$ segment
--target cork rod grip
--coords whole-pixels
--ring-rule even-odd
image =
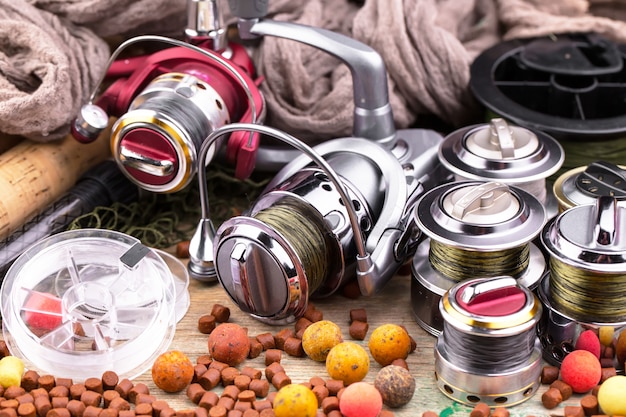
[[[71,188],[86,170],[110,157],[110,152],[108,140],[110,132],[107,128],[97,140],[89,144],[81,144],[69,135],[59,141],[44,143],[33,142],[25,139],[0,154],[0,239],[4,239]]]

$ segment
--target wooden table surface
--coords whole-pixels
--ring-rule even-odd
[[[442,394],[435,385],[433,348],[436,338],[425,331],[419,326],[414,318],[410,297],[411,276],[395,276],[380,294],[370,297],[362,297],[358,299],[349,299],[340,295],[334,295],[328,298],[315,300],[315,306],[324,313],[324,319],[332,320],[340,326],[346,340],[351,340],[348,332],[349,322],[349,310],[355,308],[365,308],[368,314],[369,330],[368,335],[364,341],[356,341],[367,349],[367,340],[372,330],[379,325],[390,323],[404,325],[417,343],[417,349],[406,358],[410,371],[417,381],[415,393],[411,402],[403,407],[392,410],[396,416],[419,416],[425,411],[430,410],[447,417],[468,416],[472,408],[454,402]],[[252,318],[238,309],[219,284],[207,284],[192,280],[189,285],[190,299],[190,308],[178,324],[170,349],[182,350],[194,361],[199,356],[207,353],[207,335],[201,334],[197,329],[197,320],[203,314],[209,313],[213,304],[218,303],[231,308],[231,321],[246,327],[251,335],[267,332],[275,333],[283,328],[264,324]],[[323,363],[315,362],[307,358],[296,358],[284,354],[281,363],[293,382],[303,382],[314,376],[329,378]],[[547,388],[543,385],[534,396],[522,404],[508,408],[512,416],[562,416],[564,405],[579,405],[580,396],[573,396],[555,409],[549,410],[541,405],[541,395]],[[189,408],[194,406],[186,397],[184,393],[174,395],[164,393],[153,385],[149,371],[136,380],[147,384],[158,398],[167,400],[176,409]],[[265,369],[264,354],[254,359],[247,360],[244,364],[261,370]],[[369,382],[373,381],[380,366],[372,360],[370,370],[365,380]]]

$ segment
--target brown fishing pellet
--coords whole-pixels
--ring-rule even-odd
[[[244,412],[242,417],[259,417],[259,412],[253,408],[252,408],[245,411]]]
[[[276,373],[285,371],[284,367],[278,362],[272,362],[270,365],[266,366],[265,371],[265,376],[268,381],[271,381],[272,378]]]
[[[282,350],[284,349],[284,342],[290,337],[295,337],[295,332],[290,328],[284,328],[279,331],[275,334],[274,335],[275,345],[275,349]]]
[[[133,409],[129,410],[119,410],[118,413],[118,417],[135,417],[136,415]]]
[[[135,400],[135,404],[141,404],[145,403],[150,404],[156,401],[156,397],[154,395],[148,394],[139,393],[136,398]]]
[[[361,297],[361,291],[358,282],[355,280],[349,280],[341,289],[341,294],[345,297],[351,299],[357,299]]]
[[[257,398],[263,398],[267,397],[270,389],[270,385],[268,381],[263,379],[252,379],[249,385],[249,389],[255,393]]]
[[[300,317],[296,322],[294,326],[296,333],[300,332],[300,331],[305,329],[313,323],[310,320],[305,317]]]
[[[24,394],[19,396],[15,398],[18,402],[19,404],[28,403],[34,403],[34,398],[30,393],[26,393]]]
[[[558,389],[561,393],[562,399],[564,401],[568,399],[572,396],[573,392],[573,390],[571,386],[561,380],[557,380],[550,384],[550,388],[554,388]]]
[[[308,389],[312,389],[313,387],[310,382],[311,381],[304,381],[306,382],[302,382],[299,384],[308,388]]]
[[[166,400],[156,400],[151,404],[153,411],[153,413],[154,417],[160,417],[161,412],[166,409],[170,407]]]
[[[272,385],[278,390],[279,390],[285,386],[291,384],[291,380],[289,376],[283,371],[284,372],[279,372],[273,375],[271,381]]]
[[[4,409],[0,409],[0,417],[17,417],[17,410],[13,408],[8,408]]]
[[[213,407],[216,406],[219,400],[219,395],[216,393],[212,391],[206,391],[201,398],[198,403],[199,406],[208,410]]]
[[[87,406],[84,411],[83,413],[83,417],[98,417],[102,411],[103,409],[104,408],[93,406]]]
[[[251,378],[247,375],[246,375],[241,374],[234,378],[233,384],[241,391],[249,389],[249,385],[251,381]]]
[[[322,378],[318,376],[313,376],[308,381],[312,388],[313,387],[320,385],[325,386],[325,380]]]
[[[343,414],[338,410],[331,410],[327,415],[327,417],[343,417]]]
[[[496,407],[492,410],[491,415],[491,417],[508,417],[510,416],[510,412],[506,408],[502,407]]]
[[[41,388],[37,388],[31,391],[28,393],[36,399],[38,397],[45,397],[47,400],[49,397],[48,393],[45,389]]]
[[[250,402],[246,402],[236,401],[233,407],[233,411],[234,410],[241,412],[241,415],[243,415],[243,412],[248,411],[246,410],[252,409],[252,403]]]
[[[124,410],[129,410],[131,407],[129,402],[121,396],[120,397],[112,399],[108,407],[109,408],[115,409],[119,411]]]
[[[12,398],[14,399],[8,399],[0,400],[0,408],[11,408],[16,409],[19,407],[19,403],[16,399]]]
[[[329,392],[327,388],[323,385],[318,385],[314,387],[313,386],[312,391],[315,395],[318,401],[318,407],[321,406],[322,402],[325,398],[329,397]]]
[[[48,397],[40,396],[36,397],[35,396],[34,403],[35,407],[37,411],[38,416],[40,417],[44,417],[47,413],[52,407],[51,403]]]
[[[206,365],[207,369],[213,360],[211,356],[206,354],[205,355],[201,355],[197,357],[196,362],[198,364]]]
[[[340,390],[344,388],[345,384],[342,380],[328,379],[330,380],[326,380],[326,384],[325,384],[329,391],[330,396],[331,395],[336,396]]]
[[[580,404],[584,411],[584,414],[588,416],[595,415],[599,414],[599,406],[597,397],[589,394],[582,397],[580,401]]]
[[[490,407],[485,403],[483,402],[478,402],[473,408],[470,413],[470,417],[488,417],[491,411]]]
[[[194,404],[198,404],[200,400],[206,391],[206,390],[203,386],[198,383],[192,383],[187,387],[186,391],[186,395],[190,401],[194,403]]]
[[[125,378],[121,380],[120,380],[117,385],[116,384],[115,390],[119,392],[121,397],[124,399],[128,399],[128,395],[131,389],[133,388],[134,384],[129,379]]]
[[[397,358],[392,361],[390,365],[393,365],[401,367],[407,370],[409,370],[408,364],[405,359],[401,358]]]
[[[33,403],[23,403],[21,404],[20,404],[17,410],[17,414],[22,417],[36,417],[37,413],[36,408]]]
[[[214,360],[209,364],[208,369],[215,369],[219,371],[220,372],[224,369],[230,366],[229,364],[219,361]]]
[[[339,401],[336,396],[328,396],[322,400],[320,406],[320,407],[324,413],[328,414],[330,411],[335,410],[339,410]]]
[[[102,373],[101,380],[103,391],[110,390],[114,390],[119,381],[119,377],[116,372],[109,370],[108,370]]]
[[[207,412],[209,413],[209,417],[227,417],[228,410],[224,407],[220,405],[218,406],[213,407]]]
[[[80,402],[81,400],[87,406],[89,406],[100,407],[102,400],[102,394],[96,393],[98,392],[92,391],[87,390],[85,391],[84,391],[80,398]]]
[[[69,410],[72,417],[82,417],[84,412],[86,408],[85,404],[78,400],[70,400],[67,405],[66,408]]]
[[[70,396],[71,399],[80,399],[83,393],[87,390],[84,384],[78,383],[79,384],[74,384],[69,388]]]
[[[579,406],[573,406],[569,405],[571,406],[565,406],[563,412],[564,410],[564,417],[585,417],[585,414],[583,408]]]
[[[176,410],[170,407],[169,408],[163,409],[160,414],[160,417],[175,417],[176,411]]]
[[[196,416],[195,409],[191,409],[187,408],[188,409],[183,409],[177,410],[176,415],[176,417],[194,417]]]
[[[45,389],[48,391],[55,386],[55,377],[52,375],[41,375],[38,379],[38,386]]]
[[[272,409],[272,404],[269,400],[265,399],[258,399],[254,401],[253,400],[252,406],[253,404],[253,409],[254,409],[260,412],[261,411],[265,409]]]
[[[254,379],[258,379],[262,378],[263,375],[262,371],[256,368],[249,366],[244,366],[241,370],[241,374],[247,376],[252,380]]]
[[[609,378],[617,375],[616,368],[612,367],[604,367],[606,368],[601,368],[601,378],[599,382],[601,384]]]
[[[87,389],[88,390],[96,392],[101,394],[103,391],[103,384],[101,378],[90,377],[85,379],[84,384]]]
[[[210,314],[214,316],[219,323],[224,323],[228,321],[230,317],[230,309],[227,307],[223,305],[219,304],[214,304],[212,307],[211,312]]]
[[[542,394],[541,400],[544,407],[548,409],[552,409],[559,405],[563,400],[561,392],[558,388],[550,388]]]
[[[546,365],[542,367],[541,374],[541,383],[547,385],[551,384],[558,379],[559,375],[559,368],[556,366]]]
[[[197,417],[208,417],[208,411],[204,408],[200,407],[196,407],[194,410],[194,416]]]
[[[228,397],[234,399],[232,400],[236,400],[240,392],[240,391],[237,387],[233,385],[230,385],[225,387],[221,395],[221,397]]]
[[[357,340],[363,340],[365,339],[369,329],[369,323],[356,320],[352,321],[349,327],[349,334],[352,339]]]
[[[303,317],[307,318],[309,321],[313,322],[317,322],[323,320],[324,316],[322,311],[317,309],[312,303],[309,303],[303,315]]]
[[[234,408],[235,400],[230,397],[221,395],[218,401],[217,407],[218,406],[222,406],[228,410],[232,410]]]
[[[258,334],[255,337],[263,347],[264,350],[277,348],[276,347],[276,343],[275,342],[274,335],[268,332],[264,333]]]
[[[149,415],[151,416],[153,412],[152,405],[149,403],[141,403],[136,405],[134,409],[137,416],[138,415]]]
[[[112,400],[115,398],[118,398],[122,396],[116,390],[112,389],[108,389],[103,392],[102,395],[103,402],[104,408],[107,408]]]
[[[217,324],[217,320],[212,314],[206,314],[199,317],[197,324],[198,331],[203,334],[210,334],[215,328]]]
[[[136,399],[139,394],[149,394],[150,392],[148,387],[145,383],[137,382],[131,389],[128,393],[128,400],[132,403],[136,403]]]
[[[366,309],[362,308],[358,308],[356,309],[352,309],[349,311],[350,323],[354,322],[355,321],[359,321],[364,323],[368,322]]]
[[[25,389],[19,386],[10,386],[5,389],[4,394],[4,398],[7,399],[15,399],[26,393]]]
[[[284,351],[289,355],[295,357],[304,357],[305,353],[302,344],[302,340],[295,337],[291,337],[284,341]]]
[[[264,350],[264,348],[262,344],[254,337],[250,336],[249,338],[250,348],[248,355],[249,360],[250,359],[254,359],[258,357]]]
[[[52,408],[67,408],[67,406],[70,400],[69,397],[51,397],[50,401],[51,399]]]
[[[184,240],[177,243],[175,253],[176,257],[180,259],[185,259],[189,258],[190,252],[189,254],[190,240]]]
[[[208,368],[205,365],[201,364],[198,364],[194,365],[194,374],[192,378],[192,383],[196,383],[201,376],[202,375],[206,372]]]
[[[22,375],[20,386],[27,391],[30,391],[34,389],[38,388],[38,380],[40,376],[39,373],[33,370],[28,370]]]
[[[214,368],[209,368],[198,380],[199,385],[206,390],[210,390],[214,388],[220,384],[221,380],[221,374],[219,370]]]
[[[238,369],[234,367],[228,367],[221,371],[220,375],[221,375],[222,386],[223,385],[225,386],[229,385],[233,385],[234,383],[235,378],[240,375],[240,373]]]
[[[70,393],[69,388],[68,388],[64,386],[55,386],[49,391],[49,395],[51,398],[54,397],[69,397]]]
[[[71,417],[70,411],[65,408],[53,408],[46,413],[46,417]],[[84,417],[91,417],[93,416],[89,416],[84,414]]]
[[[614,358],[606,358],[602,357],[601,359],[600,357],[600,364],[602,368],[609,368],[614,366]]]
[[[395,415],[392,411],[385,409],[383,409],[378,415],[377,417],[394,417]]]
[[[431,411],[426,411],[422,413],[421,417],[439,417],[439,414],[435,412]]]
[[[265,352],[265,365],[268,366],[274,363],[280,363],[282,359],[282,350],[278,349],[267,349]]]
[[[101,411],[99,417],[118,417],[119,413],[119,411],[115,409],[105,408]]]
[[[274,402],[274,400],[278,392],[276,391],[271,391],[265,398],[273,404]]]
[[[68,388],[69,389],[74,383],[73,378],[57,377],[55,379],[55,386],[64,386]]]
[[[260,411],[259,416],[260,417],[275,417],[275,414],[273,409],[264,409]]]
[[[256,393],[252,390],[247,389],[240,391],[237,397],[237,400],[240,401],[247,402],[251,403],[256,400]]]

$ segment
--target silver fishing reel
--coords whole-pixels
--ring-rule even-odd
[[[437,161],[436,150],[442,137],[433,131],[417,130],[399,132],[396,144],[390,150],[370,140],[361,138],[342,138],[328,141],[312,148],[292,136],[270,127],[250,124],[232,124],[218,129],[207,140],[202,149],[207,149],[220,135],[239,129],[255,131],[279,140],[299,150],[302,154],[282,169],[245,214],[225,221],[215,233],[209,217],[204,174],[199,177],[203,204],[203,217],[191,242],[189,270],[192,277],[207,281],[218,280],[232,299],[242,310],[267,323],[280,324],[293,321],[304,313],[310,297],[330,295],[351,279],[357,279],[362,295],[375,294],[414,252],[420,234],[412,218],[412,207],[424,191],[450,177]]]

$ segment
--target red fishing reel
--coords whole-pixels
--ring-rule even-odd
[[[191,181],[198,168],[198,151],[202,143],[211,132],[224,125],[235,122],[261,123],[265,112],[265,103],[258,87],[262,79],[256,78],[252,61],[242,45],[231,44],[223,51],[217,52],[200,44],[196,45],[157,36],[140,36],[124,43],[113,53],[104,78],[117,78],[93,103],[95,96],[84,106],[72,127],[72,134],[78,141],[86,143],[94,141],[108,125],[109,117],[116,117],[110,136],[112,154],[125,175],[144,189],[155,192],[174,192],[183,188]],[[234,132],[227,138],[224,155],[227,162],[235,165],[235,176],[246,179],[254,169],[259,139],[257,134]],[[140,41],[161,41],[175,46],[147,55],[128,59],[117,59],[122,49]],[[209,162],[222,147],[223,143],[217,143],[211,151]]]

